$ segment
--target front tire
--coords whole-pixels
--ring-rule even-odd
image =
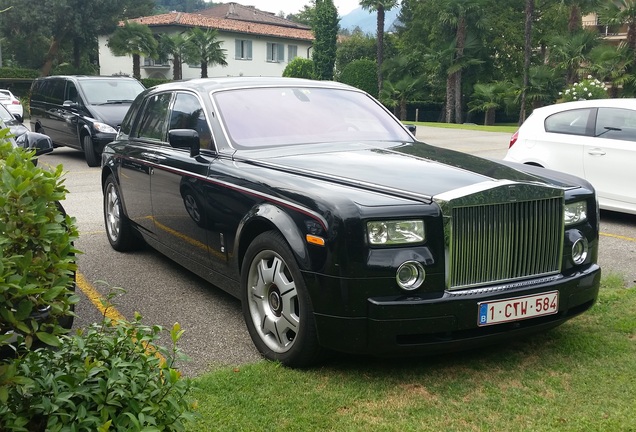
[[[100,165],[99,155],[95,152],[93,143],[92,139],[90,135],[87,134],[82,137],[83,147],[86,162],[89,167],[96,167]]]
[[[242,305],[244,318],[250,335],[255,345],[264,357],[270,360],[279,361],[288,367],[299,367],[306,366],[317,361],[321,350],[318,341],[312,305],[301,272],[291,251],[285,240],[279,233],[271,231],[257,236],[247,249],[241,275]]]
[[[104,201],[103,206],[105,226],[108,239],[113,249],[122,252],[134,249],[137,238],[133,230],[130,222],[123,212],[121,201],[121,194],[112,174],[107,177],[104,187]]]

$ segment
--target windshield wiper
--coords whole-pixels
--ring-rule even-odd
[[[120,100],[108,100],[105,102],[97,104],[98,105],[119,104],[126,103],[132,103],[133,101],[134,100],[126,99],[122,99]]]

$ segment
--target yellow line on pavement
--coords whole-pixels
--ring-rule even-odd
[[[82,274],[78,272],[76,275],[76,281],[77,285],[99,311],[102,315],[114,321],[125,321],[125,317],[117,311],[117,309],[111,305],[109,305],[107,300],[88,282]]]
[[[104,316],[112,320],[113,324],[119,321],[125,321],[125,317],[120,313],[119,313],[115,307],[109,304],[108,300],[97,291],[86,279],[81,273],[77,272],[76,275],[76,283],[78,287],[88,298],[100,312]],[[165,357],[157,351],[155,347],[149,344],[144,344],[147,352],[154,355],[160,360],[162,364],[166,363]]]
[[[619,235],[606,233],[601,232],[599,235],[602,236],[608,237],[615,238],[628,241],[636,242],[636,238],[633,238]]]

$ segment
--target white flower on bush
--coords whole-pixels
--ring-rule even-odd
[[[596,99],[607,98],[607,86],[602,82],[594,78],[590,74],[586,78],[567,87],[561,92],[559,92],[559,96],[561,96],[563,101],[583,100],[590,99]]]

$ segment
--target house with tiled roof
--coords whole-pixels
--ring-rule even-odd
[[[222,48],[226,50],[226,61],[228,65],[224,67],[218,65],[208,66],[208,77],[229,76],[281,76],[289,61],[296,57],[311,58],[311,49],[314,37],[310,28],[249,6],[244,6],[237,3],[227,3],[194,13],[173,12],[159,15],[142,17],[131,20],[146,25],[156,34],[166,33],[170,34],[185,33],[192,27],[199,27],[203,29],[217,29]],[[99,36],[99,58],[101,75],[132,75],[132,56],[114,56],[107,45],[110,36]],[[141,78],[173,78],[171,61],[163,63],[147,58],[142,60]],[[198,78],[201,74],[200,65],[190,65],[184,64],[182,68],[182,79]]]

